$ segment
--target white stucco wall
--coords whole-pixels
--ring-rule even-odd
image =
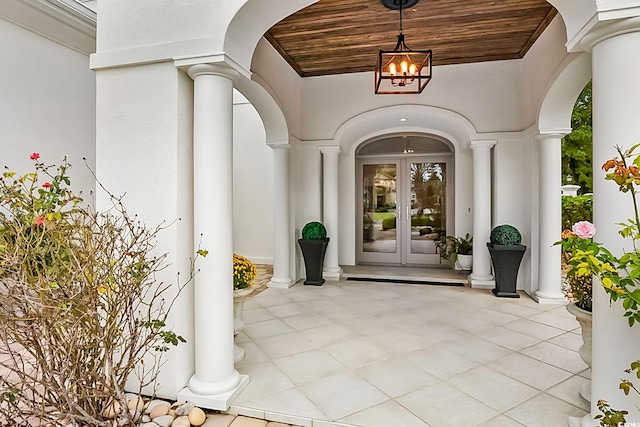
[[[273,150],[267,146],[265,140],[265,131],[257,111],[245,100],[234,104],[234,124],[233,163],[234,183],[233,187],[234,221],[233,226],[234,252],[247,257],[255,263],[268,264],[273,264]],[[215,188],[212,188],[212,196],[215,196]]]
[[[158,234],[158,253],[167,253],[167,268],[158,274],[157,280],[166,284],[176,284],[178,272],[183,283],[189,276],[189,261],[194,257],[193,230],[189,220],[192,216],[193,188],[191,169],[193,153],[192,148],[192,80],[169,63],[159,63],[121,69],[100,70],[97,74],[97,140],[96,145],[98,179],[115,195],[125,194],[123,201],[130,214],[136,214],[150,228],[164,223],[167,227]],[[193,371],[193,299],[192,286],[187,286],[172,310],[167,326],[186,338],[187,342],[172,350],[165,357],[166,364],[158,378],[158,396],[173,397],[187,382]],[[98,193],[98,210],[109,207],[109,199],[102,193]],[[176,287],[167,291],[167,299],[175,295]],[[215,248],[204,248],[214,253]]]
[[[2,166],[7,165],[11,169],[22,173],[34,170],[28,156],[33,152],[39,152],[43,162],[50,164],[60,164],[63,156],[67,156],[72,165],[70,175],[74,192],[81,192],[87,201],[91,202],[90,192],[95,191],[95,184],[90,172],[83,162],[83,156],[91,168],[95,168],[95,75],[89,68],[88,57],[4,20],[0,18],[0,55],[3,59],[3,65],[0,69],[0,121],[2,128],[0,139]]]

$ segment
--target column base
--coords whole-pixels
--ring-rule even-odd
[[[210,395],[203,395],[192,392],[187,386],[179,392],[178,391],[177,400],[183,402],[188,401],[199,407],[214,410],[227,411],[233,401],[247,385],[250,379],[248,375],[241,375],[239,384],[236,387],[229,391],[222,393]]]
[[[328,269],[323,271],[323,278],[329,281],[339,281],[341,280],[343,276],[343,272],[342,268],[338,266],[337,269],[335,268]]]
[[[590,414],[588,414],[581,418],[573,417],[569,417],[568,422],[568,426],[571,427],[595,427],[599,425],[596,421],[592,419]]]
[[[548,292],[541,292],[535,291],[531,296],[535,301],[541,304],[565,304],[568,302],[564,295],[561,292],[560,294]]]
[[[296,283],[290,278],[284,278],[284,279],[272,277],[272,279],[268,282],[267,286],[270,288],[277,288],[286,289],[291,287]]]
[[[492,275],[480,275],[472,273],[468,277],[468,282],[471,287],[477,289],[491,289],[495,288],[495,281]]]

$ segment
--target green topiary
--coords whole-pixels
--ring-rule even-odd
[[[302,230],[302,238],[305,240],[322,240],[326,238],[326,229],[322,223],[316,221],[310,222],[305,225]]]
[[[503,245],[517,245],[521,244],[522,238],[520,232],[514,226],[508,225],[500,225],[493,228],[490,235],[490,241],[492,244]]]

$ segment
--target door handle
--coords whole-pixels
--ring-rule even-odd
[[[409,206],[406,206],[406,221],[409,221],[410,220],[409,209],[410,209]]]

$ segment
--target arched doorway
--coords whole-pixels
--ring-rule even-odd
[[[358,199],[357,220],[357,264],[411,265],[424,266],[439,264],[440,258],[436,244],[440,237],[449,234],[447,230],[452,230],[454,221],[453,207],[453,149],[450,143],[441,137],[421,134],[398,134],[378,137],[364,142],[356,151],[356,192]]]

